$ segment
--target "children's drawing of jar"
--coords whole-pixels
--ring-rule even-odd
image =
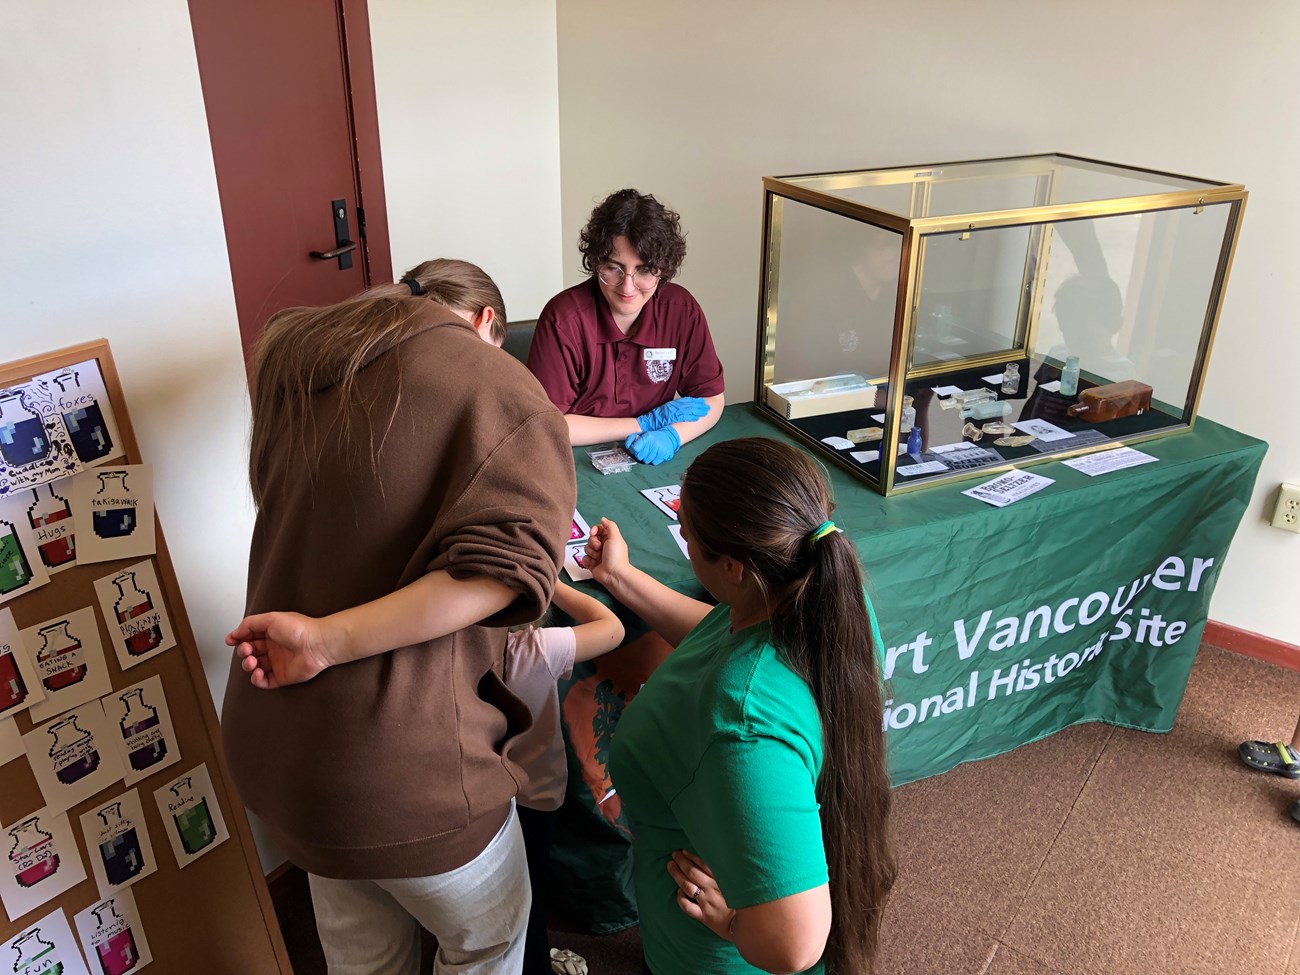
[[[77,725],[77,715],[72,715],[49,726],[46,731],[55,739],[48,753],[53,762],[57,779],[66,785],[70,785],[93,773],[100,765],[100,755],[94,744],[91,734]]]
[[[0,396],[0,454],[7,466],[17,468],[42,460],[50,453],[51,447],[42,419],[27,403],[21,390],[12,390]]]
[[[206,797],[198,797],[194,796],[191,778],[187,776],[175,783],[169,790],[179,799],[194,798],[194,802],[173,814],[173,819],[180,837],[183,849],[190,855],[196,854],[216,840],[216,830],[214,822],[209,811]]]
[[[99,843],[99,850],[105,869],[105,876],[110,884],[121,885],[138,875],[144,868],[144,858],[135,826],[122,818],[121,802],[114,802],[96,812],[104,825],[105,834],[112,837]]]
[[[39,629],[38,634],[43,642],[36,656],[44,687],[51,692],[56,692],[80,682],[87,676],[88,668],[81,655],[82,642],[69,631],[70,621],[65,619]]]
[[[136,771],[143,771],[161,762],[167,756],[167,741],[160,733],[151,741],[133,746],[131,740],[160,725],[157,709],[143,701],[143,688],[134,688],[119,697],[127,709],[120,722],[120,730],[129,750],[130,765]]]
[[[96,535],[101,538],[110,539],[129,536],[134,532],[137,522],[137,509],[130,505],[118,506],[94,507],[92,518],[92,526]],[[120,495],[130,493],[126,482],[128,471],[111,471],[96,474],[100,486],[93,498],[115,494]]]
[[[0,595],[11,593],[28,585],[32,578],[31,565],[19,539],[15,526],[10,522],[0,519]]]
[[[104,975],[123,975],[134,970],[140,958],[139,951],[131,929],[117,913],[115,899],[91,909],[95,917],[97,926],[91,937]]]
[[[14,964],[13,971],[43,975],[62,975],[65,966],[58,957],[57,949],[55,944],[42,938],[39,927],[20,935],[11,945],[17,953],[17,960]]]
[[[92,399],[86,404],[62,413],[63,419],[78,458],[83,462],[89,462],[109,455],[114,447],[99,403]],[[75,370],[68,369],[53,378],[62,393],[66,396],[72,389],[74,397],[80,388],[79,375]]]
[[[11,646],[0,643],[0,714],[23,703],[28,698],[28,690],[20,672]]]
[[[14,841],[8,857],[17,870],[16,881],[21,887],[30,888],[58,871],[60,860],[54,848],[52,835],[39,828],[39,817],[32,817],[7,830]]]
[[[34,531],[56,525],[67,520],[66,530],[58,537],[42,542],[38,533],[37,547],[44,565],[50,570],[75,561],[75,537],[71,529],[72,511],[66,499],[56,494],[52,484],[39,487],[35,490],[35,499],[27,510],[28,520]]]
[[[139,587],[134,572],[126,571],[112,579],[112,584],[117,588],[119,595],[114,604],[114,613],[119,624],[127,624],[132,620],[150,613],[155,609],[150,594]],[[160,624],[155,623],[150,627],[131,634],[125,641],[126,651],[133,656],[142,656],[159,646],[163,640]]]

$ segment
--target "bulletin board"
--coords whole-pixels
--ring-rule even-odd
[[[222,755],[216,714],[152,497],[152,468],[140,453],[108,344],[102,340],[0,366],[0,905],[0,971],[30,975],[61,969],[64,975],[124,975],[138,971],[291,975],[291,970],[242,804],[231,786]]]

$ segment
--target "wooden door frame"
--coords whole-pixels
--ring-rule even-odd
[[[336,0],[336,8],[339,14],[343,61],[347,75],[348,108],[357,180],[356,192],[357,206],[365,216],[363,256],[366,287],[393,280],[393,274],[381,156],[376,93],[367,0]]]

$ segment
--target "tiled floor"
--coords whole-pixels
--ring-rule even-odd
[[[1289,818],[1286,808],[1300,796],[1300,784],[1241,767],[1234,750],[1241,739],[1289,737],[1300,708],[1300,675],[1213,648],[1202,647],[1175,728],[1170,735],[1154,735],[1097,725],[1082,725],[1005,755],[899,789],[895,825],[902,870],[883,928],[883,975],[1300,975],[1300,825]],[[603,939],[556,932],[552,941],[588,956],[593,975],[640,975],[639,941],[634,931]],[[323,972],[305,906],[297,902],[281,913],[298,975]]]

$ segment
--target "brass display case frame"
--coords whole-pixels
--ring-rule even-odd
[[[1245,186],[1059,153],[872,169],[763,178],[764,198],[754,402],[761,415],[886,496],[973,478],[986,478],[1017,468],[1063,459],[1185,432],[1194,425],[1248,195]],[[905,381],[954,370],[949,361],[906,370],[915,338],[926,239],[942,234],[964,234],[983,229],[1027,226],[1031,229],[1025,264],[1024,299],[1018,312],[1014,342],[1011,348],[962,359],[961,370],[1007,362],[1008,358],[1026,355],[1035,345],[1054,224],[1067,221],[1159,211],[1229,204],[1230,208],[1184,404],[1185,428],[1130,435],[1124,438],[1030,458],[1024,457],[969,471],[955,471],[938,481],[895,483],[896,459],[881,455],[883,480],[878,480],[786,419],[767,403],[766,390],[774,381],[783,201],[787,199],[901,234],[900,266],[888,374],[869,378],[875,384],[887,383],[883,444],[898,442]],[[927,215],[934,186],[994,174],[1036,176],[1038,206],[937,216]],[[1103,200],[1056,203],[1051,198],[1063,168],[1057,159],[1078,168],[1110,173],[1117,170],[1206,185]],[[906,217],[804,185],[805,181],[833,182],[840,176],[844,187],[912,183],[910,212],[919,215]],[[954,166],[962,168],[955,175],[940,172]]]

